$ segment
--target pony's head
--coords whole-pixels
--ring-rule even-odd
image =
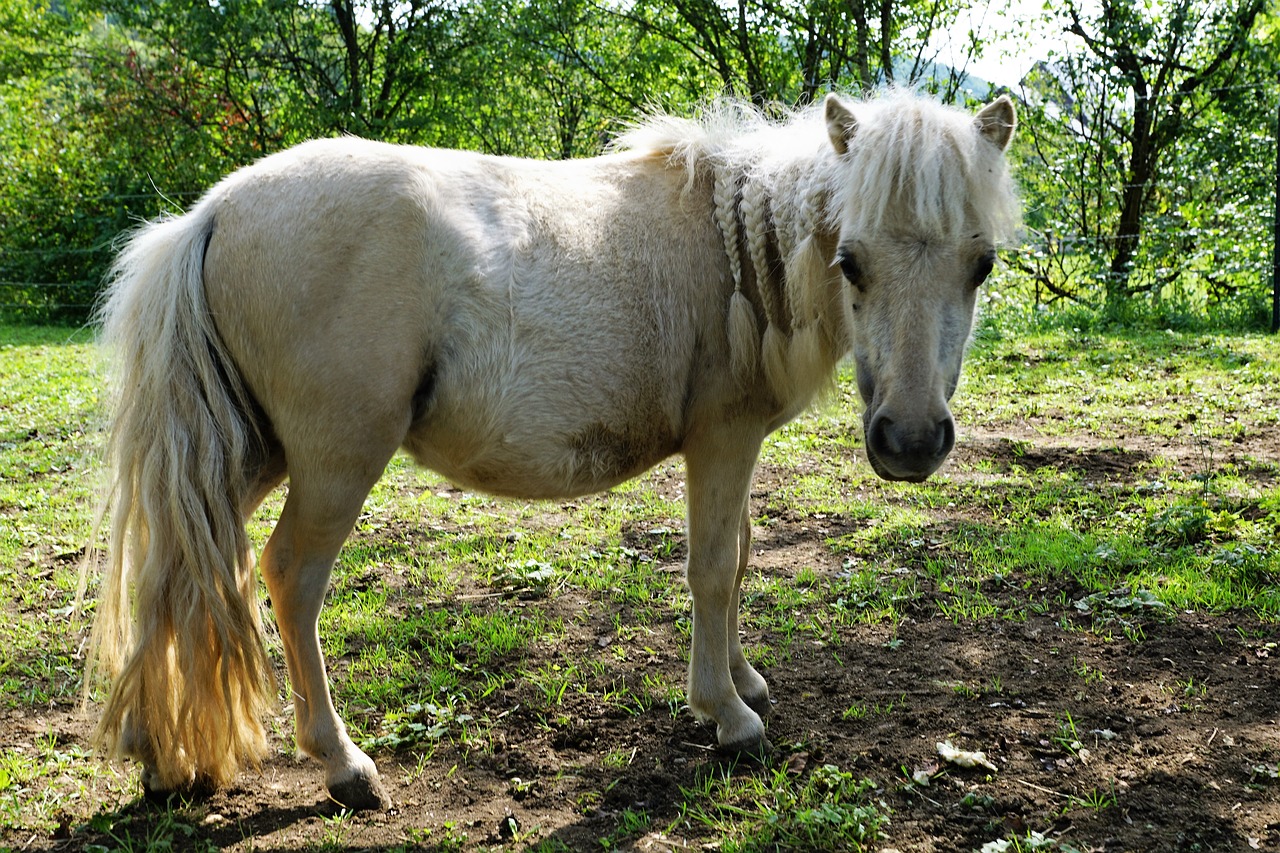
[[[978,290],[994,266],[996,245],[1017,225],[1017,205],[1003,156],[1015,128],[1015,108],[1005,96],[973,115],[915,98],[893,96],[852,108],[833,94],[824,103],[825,122],[839,162],[833,207],[838,235],[835,262],[849,284],[851,336],[859,392],[865,404],[864,424],[867,455],[876,473],[889,480],[921,481],[938,469],[954,445],[955,427],[948,403],[955,389],[972,327]]]

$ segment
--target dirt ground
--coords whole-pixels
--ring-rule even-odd
[[[1146,639],[1138,642],[1089,630],[1091,617],[1067,605],[1022,622],[994,619],[957,624],[939,615],[926,580],[902,623],[841,629],[838,649],[814,642],[794,645],[788,665],[764,669],[775,699],[768,735],[776,748],[768,764],[801,776],[826,763],[874,781],[891,820],[877,850],[976,852],[984,843],[1034,830],[1080,851],[1280,851],[1280,783],[1273,776],[1280,753],[1280,655],[1275,628],[1240,614],[1175,613],[1171,618],[1138,618]],[[420,849],[510,848],[554,838],[571,850],[600,850],[625,809],[650,816],[648,828],[620,840],[620,846],[642,850],[717,849],[719,839],[704,826],[679,823],[682,793],[710,773],[761,774],[762,768],[717,754],[713,729],[660,703],[638,715],[566,694],[563,718],[549,722],[534,712],[519,686],[490,694],[474,712],[497,722],[489,751],[443,741],[428,762],[387,749],[375,755],[395,805],[391,811],[349,818],[335,831],[317,764],[280,754],[207,801],[200,831],[218,845],[248,851],[313,849],[326,844],[357,849],[420,845]],[[786,575],[802,564],[837,573],[841,564],[823,542],[863,522],[828,516],[822,532],[785,517],[757,533],[755,570]],[[1130,448],[1123,452],[1040,441],[1020,450],[1019,465],[1071,465],[1086,478],[1123,479],[1139,461],[1171,448]],[[5,747],[54,731],[62,743],[83,743],[88,726],[70,708],[56,706],[36,715],[14,712],[0,719]],[[682,679],[675,621],[686,614],[673,613],[644,643],[653,653],[610,673],[638,684],[647,671]],[[78,849],[89,840],[111,845],[70,818],[61,831],[0,840],[19,849]],[[956,451],[962,459],[1006,463],[1007,442],[977,433]],[[936,744],[948,740],[961,749],[983,751],[996,770],[945,765]],[[493,600],[479,607],[577,607],[572,592],[545,601]],[[566,620],[566,643],[596,644],[607,631]],[[141,800],[125,807],[118,820],[154,821],[156,812]],[[1073,602],[1086,593],[1067,584],[1043,591],[1045,599]],[[1280,458],[1280,447],[1240,447],[1255,458]],[[756,481],[762,496],[779,473],[764,469]],[[748,622],[745,643],[771,642]],[[628,753],[625,766],[605,766],[605,754]],[[1020,578],[1007,578],[1010,597],[1022,594]],[[861,716],[846,713],[857,701],[874,710]],[[511,842],[509,821],[529,842]],[[994,580],[988,598],[1006,595]]]

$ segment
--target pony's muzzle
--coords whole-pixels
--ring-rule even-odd
[[[921,482],[938,469],[954,447],[955,439],[954,422],[949,412],[942,419],[917,421],[896,420],[888,413],[881,410],[870,417],[866,425],[866,443],[868,458],[874,470],[882,479],[915,482]]]

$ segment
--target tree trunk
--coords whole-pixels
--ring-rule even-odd
[[[880,0],[880,58],[881,70],[887,84],[893,84],[895,79],[892,50],[894,21],[893,20],[894,14],[893,0]]]
[[[361,52],[354,12],[350,0],[331,0],[330,6],[333,12],[343,44],[347,83],[345,114],[341,118],[347,130],[352,130],[347,123],[358,119],[363,107],[363,89],[361,75]]]
[[[870,68],[869,26],[864,0],[850,0],[849,9],[854,19],[855,29],[855,37],[854,62],[859,85],[864,89],[870,89],[873,84]]]
[[[1107,309],[1114,312],[1131,295],[1130,282],[1133,261],[1141,243],[1143,222],[1158,153],[1152,143],[1151,104],[1146,98],[1138,97],[1135,102],[1131,148],[1125,180],[1120,192],[1120,214],[1115,227],[1106,295]]]

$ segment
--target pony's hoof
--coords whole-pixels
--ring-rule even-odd
[[[769,693],[766,687],[765,692],[758,694],[741,696],[746,705],[763,719],[769,718],[772,708]]]
[[[737,757],[763,762],[767,759],[773,748],[767,737],[762,736],[756,739],[742,741],[734,743],[721,743],[718,747],[720,752]]]
[[[355,811],[386,810],[391,808],[392,802],[380,780],[377,776],[356,775],[344,781],[333,784],[328,789],[329,796],[342,807]]]
[[[737,668],[731,667],[731,676],[737,693],[744,703],[762,719],[767,717],[771,711],[770,692],[766,680],[753,668],[743,660]]]
[[[754,726],[742,726],[737,732],[727,731],[725,727],[718,727],[718,748],[723,753],[762,760],[768,755],[772,748],[767,738],[765,730],[757,718]]]

